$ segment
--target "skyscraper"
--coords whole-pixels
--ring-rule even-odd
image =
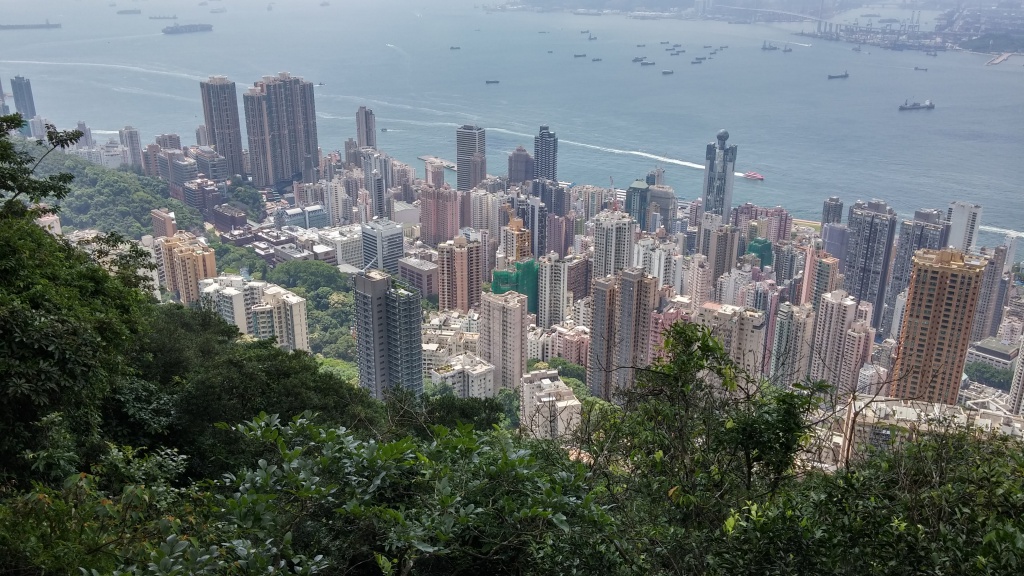
[[[6,102],[5,94],[4,93],[2,80],[0,80],[0,115],[6,116],[10,114],[10,110]]]
[[[971,321],[970,342],[976,342],[989,337],[995,336],[1002,320],[1003,311],[1006,301],[1006,291],[1004,287],[1004,267],[1007,260],[1008,248],[1005,244],[992,249],[984,248],[980,251],[980,255],[988,260],[983,273],[976,312]]]
[[[212,76],[207,80],[200,83],[207,140],[226,161],[229,175],[244,175],[243,150],[237,97],[236,84],[223,76]]]
[[[936,403],[956,404],[971,333],[966,329],[975,313],[985,267],[988,261],[982,257],[968,256],[958,250],[946,249],[937,251],[924,249],[913,256],[913,266],[897,356],[890,385],[890,396]]]
[[[189,232],[179,231],[174,236],[157,238],[154,243],[154,258],[156,262],[159,281],[169,291],[175,294],[181,303],[188,306],[200,300],[199,284],[202,279],[217,277],[215,251]]]
[[[571,315],[573,297],[568,287],[568,265],[555,253],[551,253],[538,259],[538,326],[546,329],[552,325],[562,323],[567,316]]]
[[[916,210],[913,220],[904,220],[900,225],[890,283],[886,291],[885,306],[879,327],[879,333],[883,338],[891,336],[891,329],[898,330],[899,326],[891,328],[896,298],[908,286],[912,269],[912,260],[917,251],[921,249],[939,250],[948,246],[950,226],[940,211],[927,209]]]
[[[27,122],[37,115],[30,80],[21,76],[15,76],[11,81],[12,90],[16,113],[20,113],[27,126],[22,129],[23,134],[29,134],[29,130]]]
[[[469,241],[461,234],[438,245],[439,291],[439,301],[438,306],[440,310],[458,310],[466,313],[471,309],[479,309],[483,280],[481,262],[483,255],[483,247],[479,241]]]
[[[814,309],[809,303],[797,305],[788,302],[779,305],[776,317],[774,336],[771,354],[770,375],[773,383],[784,386],[799,382],[806,378],[811,356],[811,345],[813,337],[815,317]]]
[[[527,296],[516,292],[507,292],[503,294],[482,293],[480,312],[480,322],[479,355],[494,366],[495,395],[502,388],[515,390],[526,370],[527,352]]]
[[[534,139],[534,153],[535,171],[536,177],[557,182],[557,168],[558,140],[557,136],[554,132],[550,132],[548,125],[542,125],[539,130],[539,134]]]
[[[464,125],[456,129],[457,191],[469,191],[479,183],[483,178],[474,181],[473,176],[480,176],[480,172],[486,174],[486,134],[484,129],[478,126]],[[482,160],[482,170],[479,168]],[[474,159],[477,154],[481,155]]]
[[[844,281],[844,289],[854,298],[871,303],[874,309],[871,324],[874,328],[879,325],[885,302],[885,295],[897,223],[896,213],[883,201],[873,200],[867,203],[859,201],[851,207],[848,220],[849,234],[849,244],[847,248]]]
[[[376,148],[376,129],[374,112],[364,106],[360,106],[356,114],[357,140],[358,147],[367,147]]]
[[[525,181],[534,179],[535,175],[535,163],[534,159],[524,147],[519,146],[509,155],[508,162],[508,179],[510,184],[519,184]]]
[[[837,224],[841,223],[842,219],[843,201],[837,196],[832,196],[824,201],[821,224],[824,226],[828,224]]]
[[[703,212],[719,215],[725,220],[729,217],[732,199],[736,157],[737,157],[737,145],[726,145],[730,134],[725,130],[721,130],[718,134],[715,142],[709,143],[706,149],[705,168],[703,184]]]
[[[656,310],[658,302],[658,284],[657,279],[646,274],[642,268],[630,268],[620,272],[615,325],[615,374],[616,388],[621,391],[634,383],[636,369],[646,367],[651,354],[650,350],[652,313]]]
[[[121,145],[125,147],[128,151],[131,166],[141,168],[143,164],[141,140],[138,130],[131,126],[127,126],[119,131],[119,138]]]
[[[1024,361],[1018,360],[1024,352],[1024,341],[1022,341],[1021,347],[1018,353],[1018,359],[1011,385],[1008,401],[1006,402],[1007,409],[1011,415],[1021,414],[1024,406]]]
[[[975,244],[978,229],[981,224],[982,206],[962,201],[954,201],[948,206],[946,220],[950,225],[949,246],[965,252],[972,250]]]
[[[432,247],[453,239],[461,228],[460,221],[460,214],[459,193],[448,186],[444,186],[440,188],[426,187],[420,193],[420,205],[421,239],[424,243]]]
[[[362,233],[363,267],[369,269],[378,269],[397,276],[398,272],[398,260],[402,258],[404,253],[404,239],[402,225],[387,219],[376,219],[370,222],[363,223],[361,227]]]
[[[603,278],[617,273],[631,265],[634,250],[636,222],[627,213],[613,210],[604,210],[593,219],[594,227],[594,246],[593,279]]]
[[[382,399],[388,389],[403,388],[420,395],[423,384],[422,349],[420,296],[418,292],[403,285],[381,270],[370,270],[354,276],[355,321],[357,338],[357,361],[360,385],[376,398]]]
[[[809,372],[809,377],[814,381],[826,381],[838,388],[843,364],[844,338],[856,319],[857,307],[857,300],[842,289],[822,295],[815,317]]]
[[[823,295],[839,289],[842,283],[842,276],[839,272],[839,263],[838,259],[824,251],[819,251],[813,262],[813,269],[805,272],[805,277],[810,287],[808,301],[816,311]]]
[[[243,95],[253,182],[258,187],[286,188],[296,181],[312,183],[317,180],[319,150],[317,132],[313,84],[285,72],[275,76],[266,76]]]
[[[636,220],[641,230],[646,232],[646,217],[648,201],[649,185],[643,180],[637,179],[626,189],[625,206],[625,210],[632,218]]]
[[[839,262],[839,273],[844,275],[847,246],[849,242],[849,229],[847,225],[836,223],[825,224],[822,228],[822,246],[824,251],[837,258]]]

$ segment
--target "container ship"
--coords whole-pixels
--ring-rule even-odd
[[[208,24],[190,24],[182,25],[176,24],[171,26],[166,27],[161,31],[165,34],[180,34],[201,32],[212,31],[213,26]]]
[[[935,104],[931,100],[926,100],[923,104],[917,102],[911,103],[906,102],[898,107],[898,111],[923,110],[930,110],[935,108]]]
[[[126,9],[124,10],[118,10],[115,14],[122,15],[137,15],[143,12],[139,9]]]
[[[0,25],[0,30],[17,30],[40,29],[58,29],[62,27],[60,23],[51,24],[48,20],[44,23],[40,24],[16,24]]]

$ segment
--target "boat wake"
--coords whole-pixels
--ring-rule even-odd
[[[1008,229],[999,228],[990,226],[985,226],[983,225],[978,227],[980,231],[985,232],[999,234],[1016,238],[1024,237],[1024,232]]]
[[[57,62],[41,61],[19,60],[0,60],[0,63],[7,64],[39,65],[58,66],[90,67],[127,70],[144,73],[174,77],[197,81],[204,81],[208,79],[208,76],[201,76],[185,73],[151,69],[141,67],[117,64],[96,63],[82,62]]]

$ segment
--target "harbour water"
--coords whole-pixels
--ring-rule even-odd
[[[354,134],[354,109],[363,104],[377,114],[378,146],[422,172],[421,154],[454,159],[454,127],[469,122],[487,128],[489,173],[505,173],[507,153],[521,144],[530,149],[538,126],[547,123],[560,137],[559,178],[582,183],[625,185],[659,165],[682,198],[699,196],[704,147],[724,127],[739,147],[737,170],[763,173],[764,183],[737,179],[735,201],[785,206],[798,216],[817,219],[823,198],[838,194],[849,204],[858,199],[883,198],[903,216],[920,207],[943,207],[953,198],[983,204],[983,224],[1001,229],[1024,230],[1024,58],[1014,57],[997,66],[984,66],[991,56],[946,51],[933,58],[918,52],[895,52],[793,36],[813,24],[753,25],[529,12],[489,14],[462,0],[428,3],[405,0],[336,3],[322,7],[314,0],[281,0],[272,7],[246,0],[221,0],[225,14],[209,14],[210,7],[160,0],[131,5],[145,8],[143,17],[127,18],[101,0],[56,0],[47,3],[5,1],[4,11],[12,22],[60,21],[62,30],[5,32],[0,37],[0,76],[6,84],[15,73],[31,78],[38,112],[65,128],[83,119],[97,132],[134,124],[147,142],[162,132],[177,132],[189,143],[203,118],[197,82],[212,74],[228,75],[242,89],[262,76],[287,70],[316,84],[321,147],[335,150]],[[177,13],[179,23],[213,23],[212,34],[162,35],[162,23],[145,15]],[[935,110],[898,113],[897,106],[906,101],[935,101]],[[728,46],[697,67],[688,65],[693,57],[710,55],[703,45]],[[670,57],[661,41],[681,44],[686,53]],[[759,50],[765,40],[793,52]],[[643,55],[658,65],[642,67],[630,60]],[[825,79],[848,70],[848,79]]]

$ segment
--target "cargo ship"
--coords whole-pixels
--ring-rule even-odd
[[[213,26],[208,24],[190,24],[182,25],[176,24],[171,26],[166,27],[161,31],[165,34],[180,34],[201,32],[212,31]]]
[[[834,79],[845,79],[849,77],[848,71],[844,71],[844,73],[837,75],[828,75],[827,77],[829,80]]]
[[[586,57],[586,56],[585,52],[584,54],[574,54],[574,58],[582,58]]]
[[[898,107],[898,111],[923,110],[930,110],[936,108],[933,102],[929,100],[925,100],[923,104],[917,102],[909,103],[905,100],[905,104]]]
[[[655,62],[651,61],[643,61],[639,64],[641,64],[641,66],[651,66],[655,65]]]
[[[642,56],[641,56],[639,57],[634,57],[632,60],[633,63],[642,62],[647,58]]]
[[[489,85],[492,84],[498,84],[501,82],[498,80],[485,80],[485,83]]]
[[[118,10],[115,14],[122,15],[137,15],[143,12],[139,9],[126,9],[124,10]]]
[[[152,20],[176,20],[177,16],[175,15],[173,16],[150,16],[149,19]]]
[[[44,24],[16,24],[0,25],[0,30],[17,30],[40,29],[58,29],[62,27],[60,23],[52,24],[47,20]]]
[[[662,75],[670,75],[674,74],[674,71],[672,70],[662,70]]]

